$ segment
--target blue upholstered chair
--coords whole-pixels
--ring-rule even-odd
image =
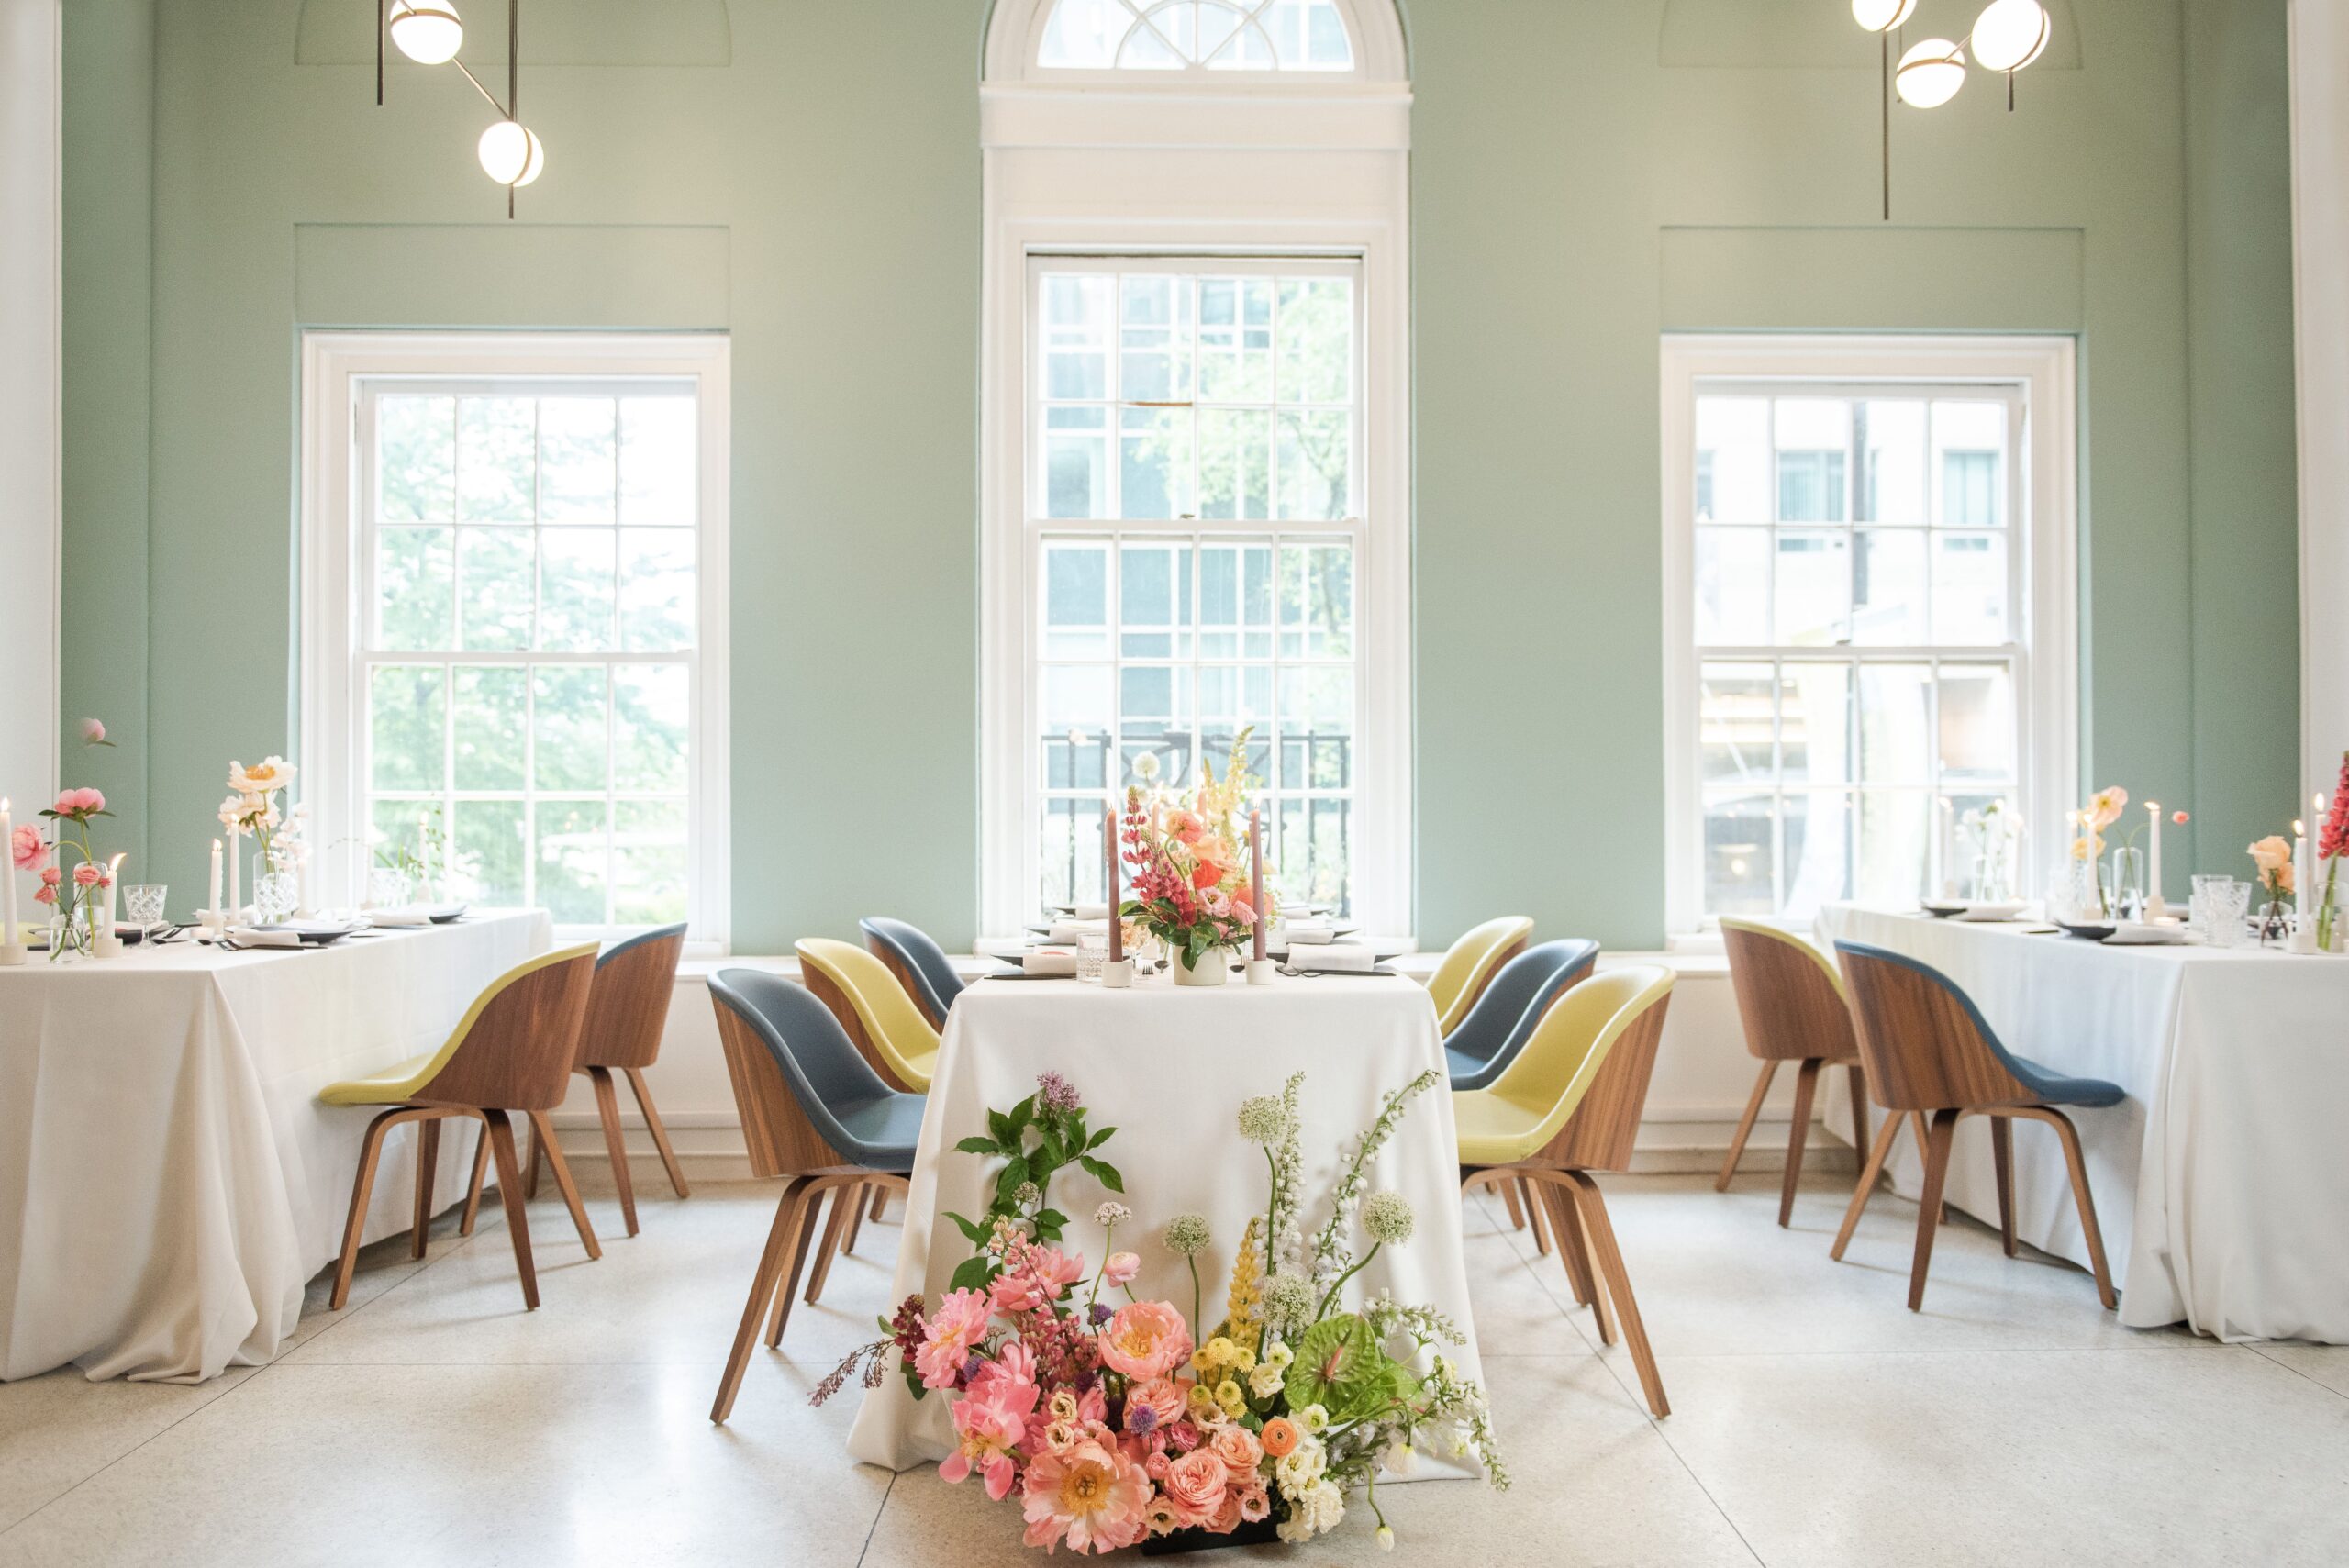
[[[903,921],[874,916],[859,921],[868,949],[890,968],[935,1030],[943,1031],[948,1010],[964,986],[942,949],[920,929]]]
[[[1600,949],[1598,942],[1584,939],[1561,939],[1533,946],[1504,964],[1444,1044],[1453,1090],[1483,1089],[1489,1086],[1512,1062],[1558,995],[1589,974]]]
[[[2100,1300],[2108,1309],[2116,1306],[2076,1129],[2058,1106],[2107,1107],[2120,1103],[2125,1091],[2108,1081],[2062,1075],[2008,1050],[1968,995],[1944,974],[1907,955],[1865,944],[1839,940],[1836,948],[1853,1006],[1858,1047],[1873,1098],[1888,1110],[1923,1112],[1930,1124],[1909,1306],[1920,1309],[1956,1122],[1968,1114],[1990,1117],[2003,1245],[2009,1257],[2016,1254],[2010,1121],[2023,1118],[2052,1125],[2060,1139]],[[1874,1142],[1831,1256],[1840,1261],[1882,1169],[1902,1118],[1887,1117]]]
[[[808,990],[768,972],[733,968],[711,977],[709,987],[754,1174],[787,1179],[711,1415],[721,1423],[731,1410],[763,1315],[768,1317],[767,1344],[778,1345],[814,1233],[814,1219],[827,1190],[837,1194],[808,1285],[807,1299],[816,1300],[844,1227],[871,1185],[905,1191],[923,1118],[925,1096],[892,1090],[866,1062],[830,1010]]]

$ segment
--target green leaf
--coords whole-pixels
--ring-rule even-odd
[[[989,1128],[998,1147],[1007,1150],[1016,1147],[1018,1129],[1012,1118],[1003,1113],[991,1110],[987,1113]]]
[[[1079,1157],[1080,1165],[1106,1188],[1113,1193],[1123,1194],[1125,1190],[1120,1173],[1104,1162],[1088,1155]]]
[[[1336,1314],[1312,1326],[1294,1343],[1295,1361],[1285,1374],[1285,1394],[1292,1412],[1312,1404],[1321,1404],[1334,1420],[1389,1363],[1368,1324],[1356,1314]]]
[[[1113,1126],[1099,1130],[1092,1135],[1089,1140],[1085,1146],[1088,1151],[1098,1147],[1115,1134],[1118,1129]]]
[[[980,1155],[994,1155],[1001,1152],[1000,1145],[995,1139],[974,1135],[962,1140],[954,1146],[957,1151]]]
[[[991,1235],[992,1227],[983,1226],[958,1214],[949,1211],[945,1217],[954,1223],[968,1241],[974,1245],[984,1245]]]
[[[990,1259],[983,1253],[967,1259],[955,1270],[949,1282],[949,1290],[973,1289],[985,1290],[993,1275],[993,1266]]]
[[[1069,1221],[1069,1217],[1054,1209],[1046,1208],[1040,1211],[1035,1218],[1036,1223],[1040,1226],[1049,1225],[1058,1229],[1066,1226]]]
[[[1007,1162],[997,1174],[995,1192],[998,1203],[1009,1203],[1019,1186],[1032,1180],[1029,1162],[1023,1158],[1014,1158]]]

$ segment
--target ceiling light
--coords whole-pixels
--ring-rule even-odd
[[[418,63],[431,65],[445,63],[456,57],[463,42],[463,26],[451,0],[392,0],[387,25],[392,41],[406,57]]]
[[[2051,29],[2049,16],[2037,0],[1993,0],[1977,17],[1969,42],[1975,63],[1989,71],[2006,72],[2021,69],[2036,61],[2047,43]]]
[[[1925,39],[1904,53],[1895,75],[1895,90],[1905,103],[1916,107],[1932,108],[1946,103],[1961,89],[1965,80],[1965,56],[1958,45],[1951,40],[1938,38]]]
[[[1904,24],[1914,12],[1918,0],[1851,0],[1854,18],[1866,31],[1884,34]]]
[[[477,150],[481,165],[489,177],[500,184],[518,187],[529,184],[540,174],[543,163],[543,148],[537,136],[512,119],[496,121],[482,134]]]

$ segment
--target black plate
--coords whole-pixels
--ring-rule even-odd
[[[2076,924],[2059,921],[2055,922],[2066,935],[2089,940],[2101,941],[2114,933],[2116,928],[2110,924]]]

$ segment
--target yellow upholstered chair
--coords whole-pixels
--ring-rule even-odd
[[[829,939],[807,938],[794,944],[802,963],[802,982],[831,1010],[868,1063],[888,1082],[909,1093],[928,1092],[941,1040],[893,973],[875,956],[857,945]]]
[[[1452,943],[1428,984],[1442,1033],[1448,1036],[1466,1016],[1494,973],[1512,957],[1523,950],[1533,928],[1533,920],[1523,917],[1502,917],[1476,926]]]
[[[1453,1093],[1464,1188],[1525,1182],[1547,1207],[1562,1259],[1577,1301],[1593,1305],[1603,1341],[1614,1342],[1610,1299],[1653,1415],[1664,1417],[1670,1410],[1602,1196],[1588,1173],[1628,1169],[1674,981],[1670,969],[1642,964],[1609,971],[1576,984],[1559,997],[1514,1062],[1489,1088]]]
[[[332,1106],[386,1106],[365,1133],[330,1304],[338,1311],[346,1303],[380,1153],[390,1129],[406,1122],[421,1123],[412,1256],[424,1256],[441,1120],[453,1117],[479,1119],[497,1164],[500,1191],[526,1303],[535,1309],[538,1296],[528,1233],[522,1177],[507,1112],[519,1111],[530,1119],[547,1148],[558,1183],[591,1258],[601,1254],[567,1166],[543,1119],[564,1097],[594,980],[596,943],[558,949],[517,965],[487,986],[439,1050],[368,1077],[328,1084],[318,1098]]]

